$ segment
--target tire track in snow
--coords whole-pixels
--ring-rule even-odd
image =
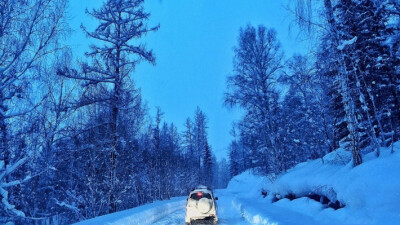
[[[224,190],[217,190],[214,194],[220,198],[217,202],[217,212],[219,219],[218,225],[243,225],[250,224],[242,217],[241,213],[236,210],[232,207],[232,197],[234,196],[229,195],[225,195]],[[185,224],[184,220],[185,216],[185,209],[181,209],[169,215],[164,217],[157,221],[154,225],[181,225]],[[199,225],[202,224],[211,224],[207,221],[203,222],[195,223]]]

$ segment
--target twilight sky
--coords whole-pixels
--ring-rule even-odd
[[[208,126],[209,140],[216,157],[220,159],[227,156],[227,149],[231,139],[230,132],[233,121],[241,118],[238,109],[229,109],[223,106],[223,94],[226,89],[225,82],[227,76],[232,72],[233,48],[236,44],[240,28],[249,23],[255,26],[260,24],[276,29],[286,57],[290,57],[293,53],[300,53],[305,52],[305,43],[298,39],[296,30],[288,30],[294,18],[284,7],[289,0],[148,0],[145,4],[146,11],[152,13],[148,23],[150,26],[160,24],[159,30],[146,36],[143,40],[154,52],[156,56],[156,67],[144,62],[138,65],[133,77],[136,82],[136,86],[141,89],[144,100],[148,102],[152,115],[155,115],[155,109],[158,105],[164,113],[164,119],[168,122],[173,122],[178,128],[181,133],[184,129],[183,124],[187,117],[193,117],[197,105],[204,111],[208,118]],[[100,7],[103,0],[70,0],[70,5],[68,12],[70,26],[73,30],[72,35],[68,40],[76,58],[83,58],[83,53],[88,50],[88,40],[79,27],[82,23],[91,30],[96,26],[96,22],[85,14],[85,8],[91,9]]]

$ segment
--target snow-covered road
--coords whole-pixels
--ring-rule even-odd
[[[261,198],[247,195],[245,191],[238,192],[225,189],[215,190],[215,196],[219,198],[217,201],[217,212],[219,219],[218,225],[243,225],[250,224],[275,225],[308,224],[306,225],[320,224],[313,220],[312,216],[302,212],[302,209],[296,210],[289,209],[283,204],[272,204],[271,201]],[[165,201],[160,201],[148,204],[135,208],[95,218],[77,223],[76,225],[144,225],[181,225],[185,224],[184,220],[185,216],[186,197],[184,196]],[[314,204],[319,204],[312,201],[294,200],[293,202],[301,207],[310,207]],[[211,224],[207,221],[196,222],[196,225]],[[293,203],[287,203],[289,206]],[[286,201],[283,199],[281,203]]]
[[[149,224],[164,225],[184,225],[186,197],[179,197],[166,201],[161,201],[145,205],[135,208],[95,218],[77,223],[76,225],[99,225],[104,224],[111,225],[145,225]],[[234,194],[232,194],[226,190],[216,190],[214,195],[220,199],[217,202],[217,211],[219,218],[218,225],[243,225],[250,224],[243,217],[241,212],[233,207]]]
[[[251,223],[246,222],[239,211],[232,206],[232,202],[233,196],[224,190],[216,190],[214,195],[220,199],[216,202],[218,207],[217,211],[219,218],[218,225],[245,225]],[[184,224],[185,210],[184,208],[173,213],[162,218],[155,223],[155,225],[180,225]],[[207,224],[206,221],[203,223]]]

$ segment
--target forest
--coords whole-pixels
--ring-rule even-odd
[[[83,59],[79,61],[65,41],[71,33],[66,16],[69,0],[2,0],[0,7],[0,224],[68,224],[177,196],[185,196],[195,185],[202,184],[215,188],[225,188],[231,177],[249,169],[259,174],[277,176],[299,163],[319,158],[341,147],[351,152],[354,167],[363,163],[363,155],[372,152],[379,158],[381,148],[390,146],[400,138],[400,2],[396,0],[294,0],[287,6],[302,37],[313,40],[314,45],[308,54],[286,57],[273,27],[248,24],[238,29],[236,46],[232,46],[234,53],[232,73],[226,75],[226,89],[222,104],[229,108],[238,108],[244,112],[242,118],[233,124],[228,160],[217,161],[208,136],[209,119],[200,107],[193,108],[193,115],[188,115],[183,130],[164,119],[164,113],[160,107],[153,116],[134,79],[136,65],[147,63],[157,66],[156,49],[149,49],[143,39],[149,33],[156,33],[162,24],[154,26],[147,25],[152,10],[143,8],[144,0],[107,0],[97,8],[85,12],[98,22],[93,31],[82,22],[82,30],[92,42]]]
[[[227,91],[225,95],[225,103],[229,106],[238,106],[244,109],[245,115],[233,128],[233,139],[230,146],[230,171],[233,176],[249,168],[256,168],[262,174],[278,174],[287,170],[297,164],[312,159],[320,158],[340,147],[352,152],[353,166],[362,164],[362,155],[374,151],[379,158],[381,147],[388,147],[400,139],[400,111],[399,98],[400,70],[399,1],[348,0],[338,1],[325,0],[318,3],[311,1],[297,1],[290,10],[296,16],[296,23],[301,29],[302,35],[316,39],[316,47],[306,55],[295,55],[285,62],[279,41],[274,30],[261,25],[257,27],[249,26],[241,28],[238,43],[235,50],[233,74],[227,78]]]

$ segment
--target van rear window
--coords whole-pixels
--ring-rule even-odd
[[[202,198],[206,198],[211,199],[211,195],[209,193],[197,192],[192,194],[191,194],[190,198],[196,200],[198,200]]]

